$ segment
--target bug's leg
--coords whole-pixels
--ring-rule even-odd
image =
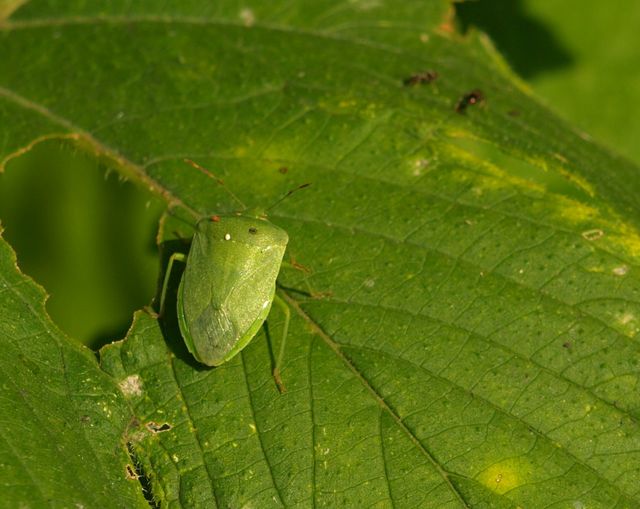
[[[179,261],[183,262],[186,260],[186,256],[182,253],[176,252],[171,255],[168,262],[163,283],[160,300],[160,304],[159,311],[157,317],[162,316],[164,308],[166,293],[174,261]]]
[[[303,280],[307,290],[307,292],[311,298],[315,299],[319,299],[333,295],[331,292],[318,292],[313,289],[309,282],[307,277]],[[287,268],[298,270],[307,274],[312,274],[312,270],[298,263],[291,257],[291,262],[282,261],[281,266]]]
[[[282,310],[285,316],[285,321],[283,327],[283,333],[278,354],[273,372],[273,376],[280,393],[286,392],[286,390],[280,376],[280,369],[283,360],[290,319],[290,309],[286,302],[276,293],[274,296],[274,301]]]
[[[298,270],[307,274],[312,274],[312,270],[309,268],[297,262],[294,257],[290,254],[290,262],[284,262],[283,260],[282,264],[288,268],[290,268]]]

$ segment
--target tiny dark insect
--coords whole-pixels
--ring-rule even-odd
[[[403,84],[406,86],[414,86],[414,85],[430,83],[438,78],[438,73],[435,71],[429,70],[414,74],[403,80]]]
[[[288,168],[284,166],[282,167],[280,167],[278,171],[282,174],[286,174],[288,172]]]
[[[252,234],[256,234],[257,232],[257,228],[253,227],[250,227],[248,230],[249,233]]]
[[[468,106],[478,104],[484,101],[484,94],[479,89],[475,89],[470,92],[463,95],[459,100],[456,105],[455,110],[458,113],[463,114],[466,110]]]
[[[567,341],[563,343],[562,346],[567,349],[570,349],[572,346],[571,342]]]

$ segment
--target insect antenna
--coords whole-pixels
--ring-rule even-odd
[[[193,223],[181,217],[175,213],[173,208],[168,208],[165,213],[178,221],[183,223],[193,229]]]
[[[264,211],[267,212],[275,207],[275,206],[279,204],[284,200],[296,192],[302,189],[309,187],[312,183],[305,183],[300,185],[295,188],[290,190],[283,196]]]
[[[214,180],[238,203],[246,210],[247,208],[245,204],[224,184],[224,181],[215,175],[209,170],[203,167],[197,163],[192,160],[187,158],[183,160],[185,162],[203,173],[210,178]]]

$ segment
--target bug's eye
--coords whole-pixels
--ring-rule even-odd
[[[257,229],[254,227],[250,227],[248,231],[251,234],[255,234],[257,233]]]

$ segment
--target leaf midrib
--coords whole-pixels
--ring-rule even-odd
[[[402,420],[379,394],[366,378],[344,354],[338,344],[322,329],[320,325],[307,314],[300,306],[298,301],[294,299],[286,292],[282,290],[282,294],[288,303],[305,322],[309,325],[313,332],[323,340],[343,363],[355,376],[366,389],[374,399],[379,407],[388,413],[392,417],[396,424],[407,436],[418,449],[428,460],[432,466],[454,494],[463,507],[471,509],[459,489],[454,485],[450,478],[452,474],[445,469],[443,467],[404,423]]]
[[[426,456],[460,501],[466,505],[466,501],[452,483],[449,476],[466,477],[446,470],[425,447],[422,443],[404,423],[404,421],[377,391],[346,355],[342,351],[342,346],[331,338],[314,319],[301,308],[298,302],[283,291],[285,298],[296,311],[300,317],[304,319],[318,336],[333,350],[336,355],[355,375],[362,384],[370,393],[381,408],[390,414],[396,423],[422,453]],[[346,349],[369,351],[376,354],[391,357],[399,362],[406,363],[440,381],[478,399],[498,413],[518,421],[521,425],[533,431],[538,438],[551,444],[551,439],[532,425],[483,397],[449,379],[435,373],[421,365],[416,364],[404,358],[361,345],[344,345]],[[577,464],[589,471],[598,479],[602,480],[619,493],[635,499],[635,494],[626,492],[605,477],[593,467],[564,447],[561,449]],[[401,313],[403,310],[381,306],[370,306],[385,309]],[[350,304],[352,303],[340,300],[339,304]],[[478,334],[467,331],[470,336]],[[368,305],[357,303],[363,307]],[[541,372],[545,369],[540,367]],[[517,356],[517,354],[507,350]]]

